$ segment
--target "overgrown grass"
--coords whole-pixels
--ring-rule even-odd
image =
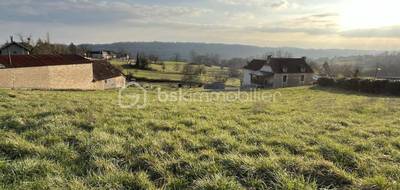
[[[160,102],[156,101],[156,91],[149,89],[148,95],[149,104],[144,110],[122,109],[118,106],[118,91],[71,92],[59,91],[24,91],[0,90],[0,189],[313,189],[322,188],[353,189],[399,189],[400,173],[400,98],[345,93],[338,91],[302,87],[289,89],[266,90],[265,93],[281,92],[276,102],[263,101],[249,102],[194,102],[190,103]],[[133,93],[139,89],[129,89]],[[191,89],[188,93],[199,91]],[[165,89],[171,91],[176,89]]]

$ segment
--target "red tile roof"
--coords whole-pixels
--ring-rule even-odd
[[[5,66],[5,68],[16,68],[29,67],[52,66],[64,65],[79,64],[88,64],[93,63],[93,80],[98,81],[112,78],[124,75],[119,70],[109,63],[105,61],[97,61],[86,59],[83,57],[76,55],[13,55],[11,56],[0,56],[0,64]],[[11,63],[9,62],[11,57]]]
[[[83,57],[76,55],[14,55],[10,56],[0,56],[0,64],[4,65],[7,68],[14,68],[29,67],[50,66],[60,65],[81,64],[87,64],[93,62],[90,60],[86,59]]]

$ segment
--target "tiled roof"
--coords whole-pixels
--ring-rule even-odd
[[[267,64],[267,60],[254,59],[245,66],[244,69],[247,69],[255,71],[260,70],[263,66]]]
[[[8,43],[4,45],[0,48],[0,50],[4,49],[12,45],[15,45],[20,47],[28,51],[30,51],[34,48],[32,46],[26,43],[22,43],[12,42],[10,43]]]
[[[61,65],[80,64],[84,64],[91,63],[92,61],[77,55],[14,55],[10,56],[0,56],[0,64],[4,65],[7,68],[14,68],[29,67],[50,66]]]
[[[271,57],[267,59],[269,60],[256,60],[258,59],[253,60],[247,65],[243,68],[251,70],[256,71],[260,70],[264,65],[268,65],[271,66],[273,72],[276,73],[313,73],[313,71],[311,67],[306,63],[305,58],[271,58]],[[288,70],[285,72],[283,71]]]
[[[121,76],[122,76],[122,74],[120,70],[119,70],[109,63],[110,62],[99,60],[101,61],[93,61],[93,69],[94,81],[98,81],[116,77]]]
[[[16,68],[29,67],[52,66],[66,65],[79,64],[88,64],[93,63],[93,80],[98,81],[116,77],[122,75],[121,71],[120,71],[108,62],[104,61],[97,61],[89,60],[77,55],[14,55],[10,56],[0,56],[0,64],[5,66],[5,68]],[[11,63],[9,62],[11,57]]]

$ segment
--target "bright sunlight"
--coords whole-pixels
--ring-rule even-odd
[[[372,28],[387,26],[391,26],[400,24],[400,14],[399,9],[400,5],[400,1],[396,0],[382,0],[378,1],[374,0],[353,0],[343,4],[341,15],[341,21],[340,25],[343,30],[353,29]]]

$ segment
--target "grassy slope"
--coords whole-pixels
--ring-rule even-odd
[[[382,188],[395,187],[393,183],[400,180],[400,102],[398,98],[372,97],[301,88],[266,91],[271,93],[278,91],[282,94],[276,103],[258,102],[163,103],[158,103],[155,98],[155,91],[150,91],[149,95],[150,105],[143,110],[124,110],[117,106],[117,91],[74,92],[42,91],[22,91],[0,90],[0,186],[7,189],[58,188],[83,189],[87,188],[114,189],[126,188],[139,189],[170,188],[221,189],[257,188],[300,189],[314,189],[318,187],[356,188],[377,186]]]

